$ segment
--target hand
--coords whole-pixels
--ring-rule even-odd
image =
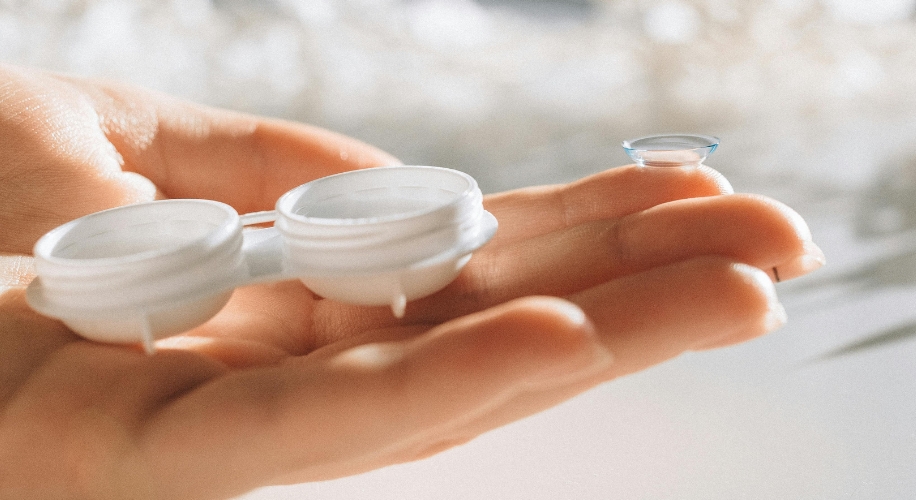
[[[61,223],[101,209],[164,197],[208,198],[226,202],[242,213],[270,209],[280,193],[312,179],[346,170],[395,163],[396,159],[368,145],[318,128],[206,108],[135,88],[0,66],[0,250],[4,283],[0,302],[0,498],[224,498],[263,485],[334,478],[428,456],[504,424],[549,407],[602,382],[652,366],[690,350],[721,346],[751,339],[782,324],[785,318],[771,282],[774,267],[784,280],[812,271],[824,261],[802,219],[783,204],[755,195],[734,195],[724,177],[709,168],[616,168],[567,185],[523,189],[487,197],[485,204],[501,223],[496,239],[476,254],[455,282],[436,295],[408,304],[406,317],[397,321],[386,308],[358,307],[321,299],[296,281],[239,288],[223,311],[196,330],[159,342],[156,356],[146,356],[139,347],[103,345],[81,339],[58,322],[32,313],[23,301],[28,255],[38,236]]]

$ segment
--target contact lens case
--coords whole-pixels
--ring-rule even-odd
[[[27,289],[27,301],[36,312],[59,319],[81,336],[105,343],[142,343],[152,353],[154,341],[192,329],[208,320],[227,303],[235,287],[297,278],[319,296],[354,304],[390,306],[396,316],[402,316],[407,302],[434,293],[451,283],[476,250],[492,238],[498,226],[495,217],[483,209],[481,192],[473,177],[452,169],[423,166],[391,166],[340,173],[304,184],[280,196],[273,211],[241,215],[224,203],[199,199],[172,199],[130,205],[87,215],[49,231],[34,246],[36,277]]]

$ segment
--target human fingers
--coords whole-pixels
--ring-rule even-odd
[[[432,323],[483,309],[507,300],[528,295],[568,295],[629,274],[705,255],[720,255],[767,270],[786,269],[784,279],[810,271],[823,262],[823,255],[811,239],[811,234],[803,219],[785,205],[770,199],[753,195],[731,195],[672,201],[617,219],[593,221],[511,244],[489,246],[478,252],[455,282],[437,294],[408,304],[407,322]],[[340,335],[366,328],[368,324],[393,323],[389,313],[355,308],[323,300],[316,305],[317,331],[330,331]],[[807,267],[787,265],[808,258]]]
[[[150,457],[164,457],[152,463],[162,485],[204,484],[206,488],[226,488],[221,494],[235,494],[268,480],[316,480],[348,475],[384,465],[397,451],[436,436],[439,428],[470,419],[513,397],[518,392],[581,373],[603,368],[611,361],[607,351],[596,342],[591,326],[578,308],[558,299],[530,298],[447,323],[416,337],[357,346],[334,355],[292,359],[279,366],[235,373],[187,394],[163,409],[144,432],[144,448]],[[175,491],[175,496],[192,496],[196,491]]]
[[[525,188],[487,196],[485,202],[486,208],[494,214],[500,222],[500,228],[492,244],[497,245],[507,244],[591,221],[621,217],[673,200],[733,193],[733,189],[725,177],[707,166],[666,168],[641,167],[630,165],[605,171],[569,184]]]
[[[774,287],[767,275],[758,269],[722,257],[703,257],[625,277],[568,297],[582,307],[594,324],[599,337],[614,355],[614,362],[605,369],[550,387],[538,387],[518,394],[510,400],[469,422],[464,422],[443,430],[435,445],[405,450],[398,460],[409,461],[425,457],[432,451],[441,451],[487,431],[552,407],[601,383],[654,366],[688,351],[745,341],[774,330],[785,322],[785,313],[778,301]]]
[[[812,235],[805,221],[792,209],[777,201],[757,195],[732,195],[676,200],[619,218],[589,222],[494,249],[485,249],[477,254],[478,260],[461,279],[435,299],[455,307],[455,301],[464,299],[494,301],[531,294],[564,295],[625,275],[703,255],[720,255],[770,271],[778,266],[781,279],[790,279],[812,271],[823,264],[823,254],[812,241]],[[486,283],[486,294],[475,295],[469,292],[480,288]]]
[[[705,256],[627,276],[569,296],[570,300],[580,305],[595,325],[604,343],[617,354],[617,361],[607,375],[612,378],[635,372],[676,356],[685,351],[728,339],[734,342],[745,341],[782,326],[786,320],[785,311],[779,302],[772,282],[764,272],[752,266],[725,257]]]

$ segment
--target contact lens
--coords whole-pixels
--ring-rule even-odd
[[[661,134],[645,136],[630,140],[623,141],[622,145],[626,153],[637,165],[657,167],[672,167],[694,165],[699,165],[712,153],[716,150],[719,144],[719,139],[713,136],[685,134]]]

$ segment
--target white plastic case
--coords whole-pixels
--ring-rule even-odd
[[[403,315],[406,302],[436,292],[452,281],[474,252],[492,238],[498,225],[495,218],[483,209],[481,193],[475,180],[462,172],[438,167],[395,166],[353,171],[318,179],[289,191],[278,200],[275,211],[239,215],[230,205],[208,200],[184,199],[156,201],[106,210],[66,223],[43,236],[34,247],[37,277],[27,289],[27,300],[35,311],[59,319],[82,336],[97,341],[117,343],[143,342],[150,353],[156,339],[184,332],[207,321],[224,306],[236,286],[298,278],[314,292],[323,297],[361,305],[389,305],[397,316]],[[242,229],[244,226],[274,222],[274,227]]]

